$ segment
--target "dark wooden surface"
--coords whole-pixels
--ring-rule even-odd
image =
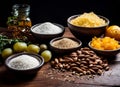
[[[32,76],[17,76],[14,74],[8,71],[4,65],[5,64],[0,65],[0,87],[101,87],[120,86],[120,57],[118,54],[117,56],[114,61],[113,59],[112,62],[110,65],[110,70],[105,72],[100,76],[93,76],[91,77],[87,76],[83,76],[79,77],[75,75],[71,76],[69,76],[70,74],[70,72],[60,72],[56,70],[52,69],[49,63],[44,64],[44,65],[39,71],[36,75]],[[66,28],[65,34],[62,36],[71,37],[75,37],[70,33],[69,29]],[[0,28],[0,32],[1,32],[5,33],[3,31],[7,32],[4,28]]]

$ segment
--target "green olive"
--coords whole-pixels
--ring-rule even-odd
[[[41,50],[39,51],[43,52],[43,51],[48,49],[47,45],[45,44],[40,44],[40,48]]]
[[[37,45],[33,44],[29,44],[27,48],[27,52],[33,53],[37,53],[38,54],[40,50],[40,47]]]
[[[2,58],[6,58],[13,54],[13,52],[12,48],[7,48],[3,49],[3,50],[1,54]]]
[[[44,50],[41,54],[42,58],[43,57],[45,62],[47,62],[51,60],[52,56],[52,55],[51,51],[48,50]]]
[[[23,42],[16,42],[13,46],[13,50],[16,52],[21,52],[26,51],[27,47],[27,43]]]

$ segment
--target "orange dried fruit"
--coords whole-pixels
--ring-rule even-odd
[[[119,42],[113,38],[109,37],[100,38],[94,37],[94,39],[93,37],[90,45],[94,48],[101,50],[115,50],[119,48],[120,48]]]

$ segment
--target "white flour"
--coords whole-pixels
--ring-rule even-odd
[[[34,32],[41,34],[55,34],[63,32],[62,31],[62,29],[56,25],[52,23],[48,22],[44,22],[46,23],[43,23],[33,29]]]

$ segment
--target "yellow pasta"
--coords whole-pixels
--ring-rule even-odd
[[[106,21],[105,23],[105,20],[96,15],[94,12],[89,12],[91,13],[84,13],[81,15],[72,20],[71,19],[71,24],[78,26],[89,27],[96,27],[100,26],[105,25]]]

